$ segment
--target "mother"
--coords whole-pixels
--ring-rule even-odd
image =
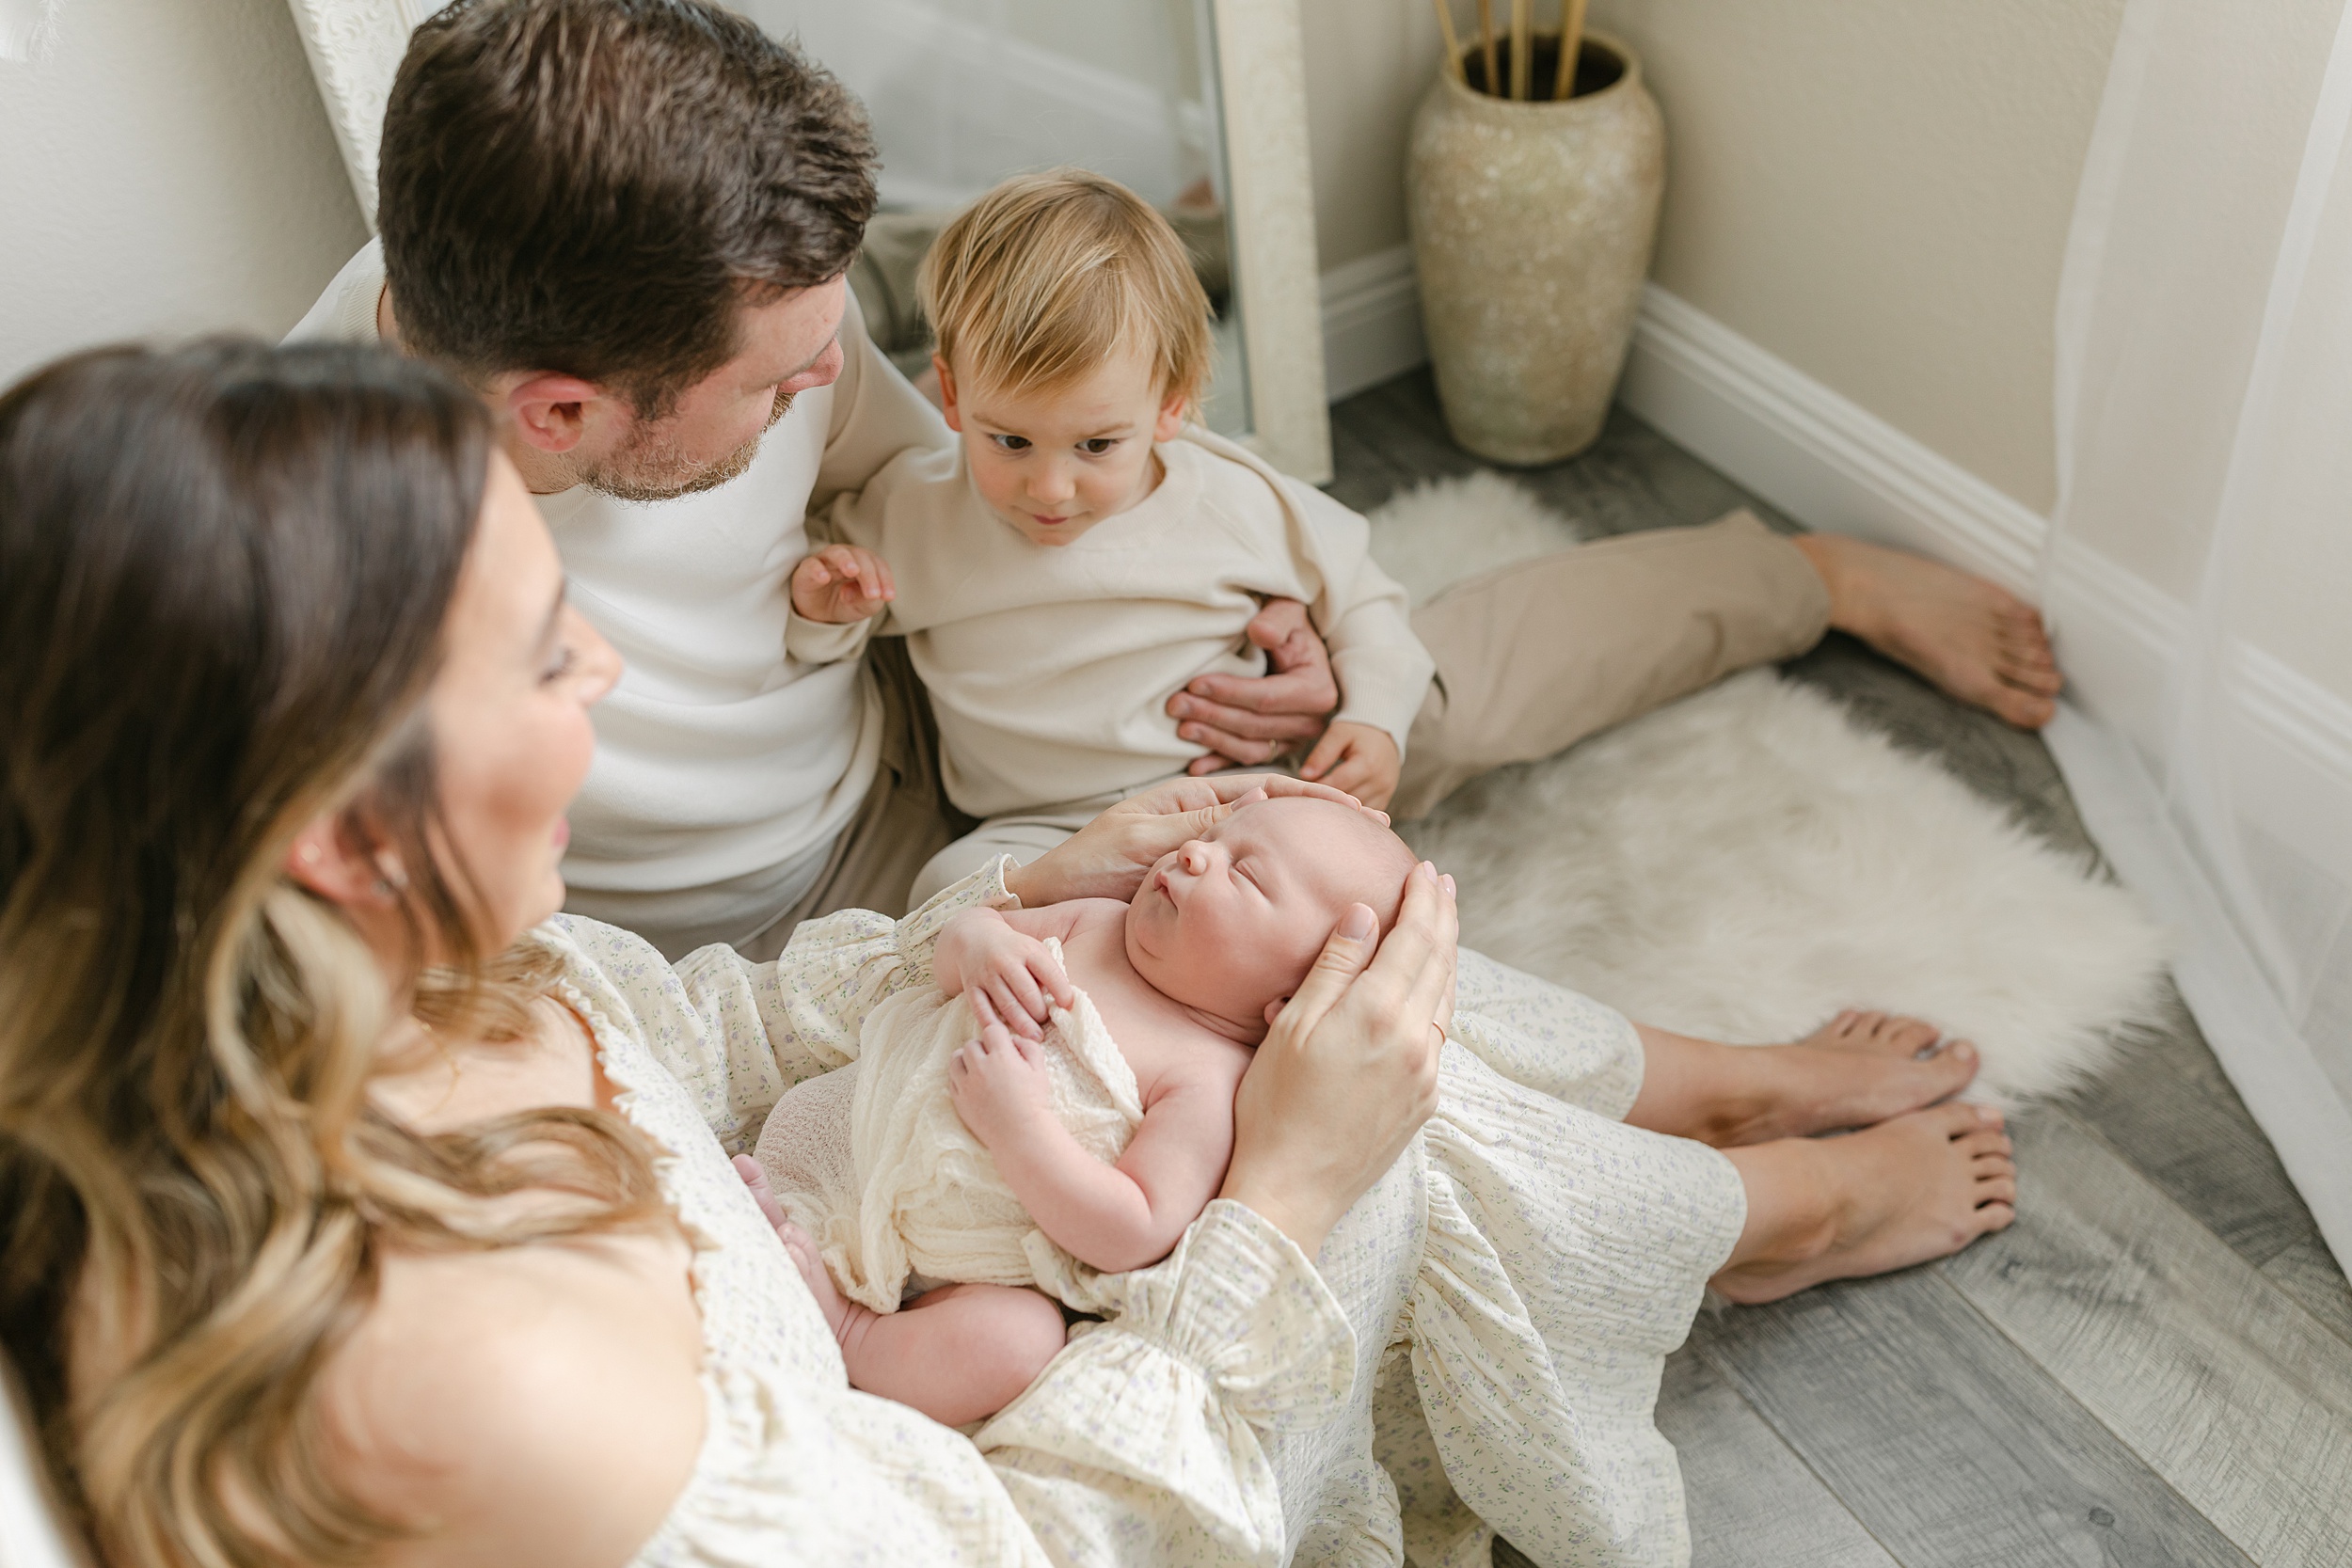
[[[565,605],[554,550],[472,397],[434,372],[383,356],[221,345],[165,357],[104,352],[48,370],[0,402],[0,703],[8,716],[0,860],[0,1208],[10,1219],[0,1321],[54,1464],[115,1562],[612,1563],[678,1559],[683,1530],[737,1528],[753,1558],[1037,1560],[1035,1538],[1178,1506],[1152,1480],[1048,1454],[1017,1511],[967,1441],[900,1408],[848,1391],[822,1321],[694,1106],[646,1049],[697,1023],[683,1003],[636,1018],[582,1017],[559,948],[514,941],[559,907],[563,813],[590,761],[589,709],[617,673],[610,650]],[[1198,1368],[1253,1346],[1261,1378],[1310,1386],[1347,1331],[1308,1260],[1340,1212],[1391,1163],[1432,1103],[1434,1016],[1450,986],[1452,911],[1430,878],[1376,958],[1335,939],[1310,1002],[1276,1037],[1249,1079],[1226,1196],[1167,1265],[1159,1315],[1125,1334],[1126,1377],[1199,1389]],[[699,1455],[748,1443],[774,1486],[760,1517],[691,1518],[730,1506],[694,1481]],[[1193,829],[1129,816],[1043,875],[1098,879],[1139,830],[1171,846]],[[1101,1355],[1029,1396],[1075,1432],[1106,1396]]]

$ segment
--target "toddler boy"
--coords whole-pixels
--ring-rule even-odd
[[[1370,559],[1364,519],[1190,420],[1210,368],[1209,308],[1180,241],[1158,213],[1112,180],[1064,169],[1007,181],[941,231],[917,283],[939,341],[936,365],[954,449],[905,453],[812,527],[832,541],[795,569],[787,650],[811,663],[854,657],[868,635],[900,633],[934,705],[948,799],[983,824],[927,864],[911,895],[917,902],[1004,852],[1030,861],[1118,800],[1183,773],[1205,749],[1180,738],[1166,700],[1204,673],[1263,673],[1263,657],[1243,631],[1268,597],[1301,600],[1330,651],[1342,705],[1299,772],[1376,800],[1395,789],[1406,740],[1436,667],[1409,626],[1406,595]]]

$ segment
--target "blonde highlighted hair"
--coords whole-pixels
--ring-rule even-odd
[[[992,388],[1013,392],[1060,389],[1132,345],[1149,356],[1159,394],[1197,402],[1211,370],[1210,305],[1180,239],[1164,216],[1120,182],[1079,168],[1061,168],[1009,178],[943,229],[919,267],[919,301],[935,332],[939,353],[958,372]]]
[[[58,1489],[118,1568],[319,1568],[369,1561],[401,1526],[368,1513],[331,1468],[318,1377],[372,1303],[386,1250],[482,1251],[666,1221],[648,1145],[611,1113],[553,1107],[432,1135],[399,1123],[370,1100],[386,1028],[400,1011],[469,1039],[518,1037],[560,976],[553,955],[529,944],[503,954],[465,867],[441,857],[434,746],[421,704],[440,660],[443,621],[474,531],[493,447],[484,405],[446,375],[377,350],[224,341],[171,353],[102,350],[50,366],[0,395],[0,1343],[21,1374]],[[342,911],[282,874],[296,832],[326,812],[355,851],[397,848],[411,881],[404,902],[414,962],[389,976]],[[556,1197],[519,1212],[499,1200],[527,1188]]]

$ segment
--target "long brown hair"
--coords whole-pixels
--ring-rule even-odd
[[[480,511],[491,444],[483,406],[439,372],[372,350],[218,341],[170,353],[102,349],[49,366],[0,395],[0,1338],[24,1379],[60,1486],[113,1561],[148,1565],[358,1562],[392,1532],[331,1479],[312,1383],[371,1300],[384,1247],[487,1248],[646,1220],[660,1211],[645,1148],[616,1117],[549,1110],[453,1134],[420,1136],[372,1107],[366,1089],[395,1007],[416,1006],[493,1036],[516,1031],[554,972],[532,949],[487,958],[462,869],[433,862],[433,754],[421,700],[440,659],[441,627]],[[359,844],[397,843],[411,875],[410,930],[445,968],[389,975],[338,911],[280,874],[296,831],[328,810]],[[525,1187],[555,1187],[570,1200],[517,1212],[492,1200]]]

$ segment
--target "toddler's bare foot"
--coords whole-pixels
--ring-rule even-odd
[[[2062,683],[2039,612],[2001,586],[1928,558],[1836,534],[1804,534],[1791,542],[1807,556],[1831,592],[1831,623],[1921,674],[1948,693],[2022,728],[2039,729],[2052,720]]]
[[[1777,1300],[1823,1281],[1891,1272],[1955,1253],[1983,1234],[2004,1228],[2014,1219],[2015,1168],[1999,1113],[1979,1106],[1954,1105],[1912,1112],[1843,1138],[1788,1141],[1729,1151],[1749,1188],[1751,1218],[1729,1264],[1711,1283],[1734,1302],[1752,1304]]]
[[[1848,1010],[1803,1040],[1786,1046],[1737,1048],[1759,1083],[1750,1101],[1757,1108],[1751,1117],[1724,1129],[1718,1145],[1730,1146],[1871,1125],[1946,1099],[1965,1087],[1979,1069],[1979,1053],[1967,1040],[1944,1042],[1934,1025],[1900,1015]]]
[[[845,1338],[861,1314],[871,1315],[869,1308],[842,1295],[826,1268],[813,1238],[786,1212],[775,1196],[761,1167],[751,1157],[739,1155],[731,1163],[784,1244],[838,1340]]]

